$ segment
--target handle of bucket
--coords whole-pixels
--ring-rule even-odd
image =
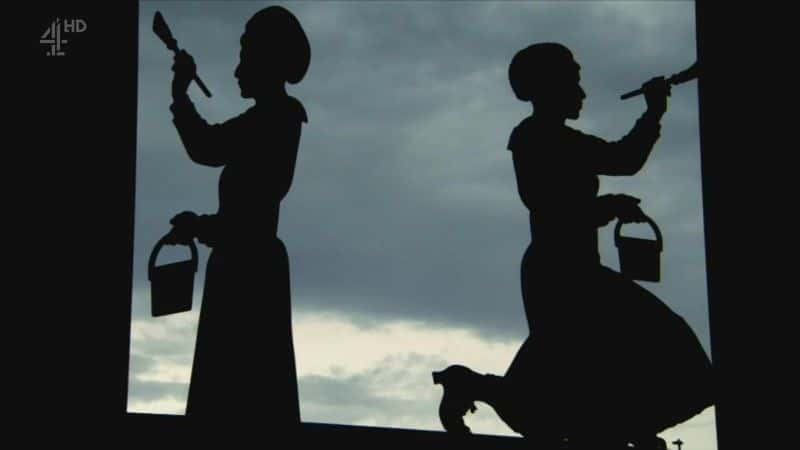
[[[158,241],[152,251],[149,259],[148,268],[148,280],[150,280],[154,269],[158,254],[163,246],[164,246],[168,237],[170,233],[167,233]],[[191,260],[193,264],[195,273],[197,271],[198,261],[198,253],[197,248],[193,240],[186,244],[189,246],[191,253]]]
[[[645,215],[644,217],[653,230],[656,236],[658,248],[659,251],[662,251],[663,247],[663,239],[660,230],[654,221],[649,217]],[[618,248],[620,244],[621,234],[621,230],[623,223],[621,220],[618,220],[614,232],[615,244]]]

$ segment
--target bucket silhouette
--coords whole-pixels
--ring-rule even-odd
[[[659,228],[651,218],[645,216],[647,222],[654,231],[656,239],[654,240],[631,237],[625,237],[621,235],[622,222],[618,220],[614,232],[615,245],[618,249],[620,268],[620,272],[631,279],[656,282],[660,281],[660,255],[663,248],[663,240]]]
[[[148,278],[151,284],[151,312],[153,317],[168,315],[191,310],[194,284],[194,278],[198,264],[198,255],[196,246],[192,240],[188,245],[191,252],[191,259],[184,261],[162,265],[157,267],[155,265],[158,254],[165,243],[168,235],[164,235],[157,243],[151,253],[148,266]]]

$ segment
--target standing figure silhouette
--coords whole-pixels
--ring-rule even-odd
[[[297,99],[286,94],[285,83],[298,83],[305,76],[310,60],[309,42],[300,24],[292,13],[282,7],[272,6],[259,11],[248,21],[241,39],[240,61],[235,71],[242,97],[254,100],[256,104],[243,113],[220,124],[211,125],[201,118],[187,95],[187,88],[195,74],[194,60],[184,50],[176,54],[172,87],[174,123],[190,159],[204,166],[223,167],[219,181],[219,207],[217,214],[203,215],[184,211],[173,218],[170,244],[184,243],[195,238],[213,249],[208,261],[186,412],[188,416],[217,423],[235,423],[237,427],[252,421],[263,423],[268,413],[272,425],[283,431],[300,423],[291,320],[289,265],[286,249],[277,234],[280,204],[292,184],[302,124],[308,121],[304,108]]]
[[[434,373],[434,381],[445,386],[439,413],[446,430],[468,433],[462,417],[478,400],[488,403],[512,429],[542,444],[559,445],[567,440],[571,448],[604,444],[621,448],[631,442],[638,448],[659,448],[665,445],[655,434],[692,417],[712,404],[710,380],[711,365],[695,334],[682,318],[637,283],[600,264],[596,230],[616,218],[626,223],[646,220],[636,198],[621,194],[598,195],[599,175],[628,176],[636,174],[645,163],[660,133],[660,119],[666,111],[670,85],[660,76],[642,85],[648,108],[626,136],[612,143],[565,126],[566,119],[578,119],[585,93],[580,85],[580,68],[567,48],[557,43],[537,43],[517,52],[508,68],[512,90],[518,99],[532,103],[534,113],[520,122],[511,133],[508,148],[512,153],[519,194],[530,215],[532,240],[521,262],[521,289],[530,335],[518,352],[504,376],[480,375],[461,365]]]

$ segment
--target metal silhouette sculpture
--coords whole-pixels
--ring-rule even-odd
[[[219,208],[216,214],[199,215],[187,211],[174,216],[167,244],[191,243],[195,238],[212,249],[207,265],[186,413],[212,428],[218,424],[232,425],[241,432],[256,432],[269,414],[270,427],[282,432],[293,429],[300,421],[291,321],[289,262],[285,246],[277,236],[280,204],[292,184],[302,126],[308,120],[303,105],[286,92],[285,83],[298,83],[305,76],[310,60],[309,42],[298,20],[285,8],[274,6],[258,11],[248,22],[241,37],[240,61],[235,70],[242,97],[254,100],[256,104],[243,113],[220,124],[209,125],[198,113],[187,94],[189,83],[198,80],[193,59],[185,50],[176,51],[173,68],[172,99],[173,122],[190,159],[199,165],[223,168],[219,180]]]
[[[536,43],[516,53],[509,66],[509,79],[516,98],[533,105],[533,113],[516,125],[509,139],[520,198],[529,211],[532,240],[521,263],[521,290],[530,333],[504,375],[481,374],[458,364],[433,374],[434,382],[445,389],[438,411],[445,430],[461,436],[471,433],[462,418],[480,402],[490,404],[504,422],[539,448],[615,448],[664,449],[666,444],[656,434],[694,416],[712,404],[710,379],[711,365],[695,334],[682,318],[631,278],[656,280],[660,272],[659,255],[662,243],[657,227],[639,208],[639,199],[621,193],[598,196],[599,176],[633,176],[643,167],[660,134],[660,119],[666,111],[671,82],[657,76],[641,87],[648,107],[626,136],[611,143],[564,125],[567,119],[578,119],[585,94],[580,85],[580,68],[569,49],[557,43]],[[617,242],[626,256],[627,276],[600,265],[597,230],[617,218]],[[657,234],[656,241],[620,237],[619,227],[628,222],[649,222]]]

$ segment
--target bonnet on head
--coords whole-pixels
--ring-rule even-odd
[[[295,16],[285,8],[278,6],[270,6],[255,13],[247,22],[242,40],[253,46],[256,52],[263,52],[275,70],[282,74],[285,81],[294,84],[300,82],[304,77],[308,69],[310,61],[310,45],[307,37],[301,25]]]
[[[531,101],[536,89],[558,80],[564,69],[574,67],[573,55],[567,47],[557,43],[546,42],[531,45],[517,52],[512,59],[508,71],[509,80],[515,96],[521,101]]]

